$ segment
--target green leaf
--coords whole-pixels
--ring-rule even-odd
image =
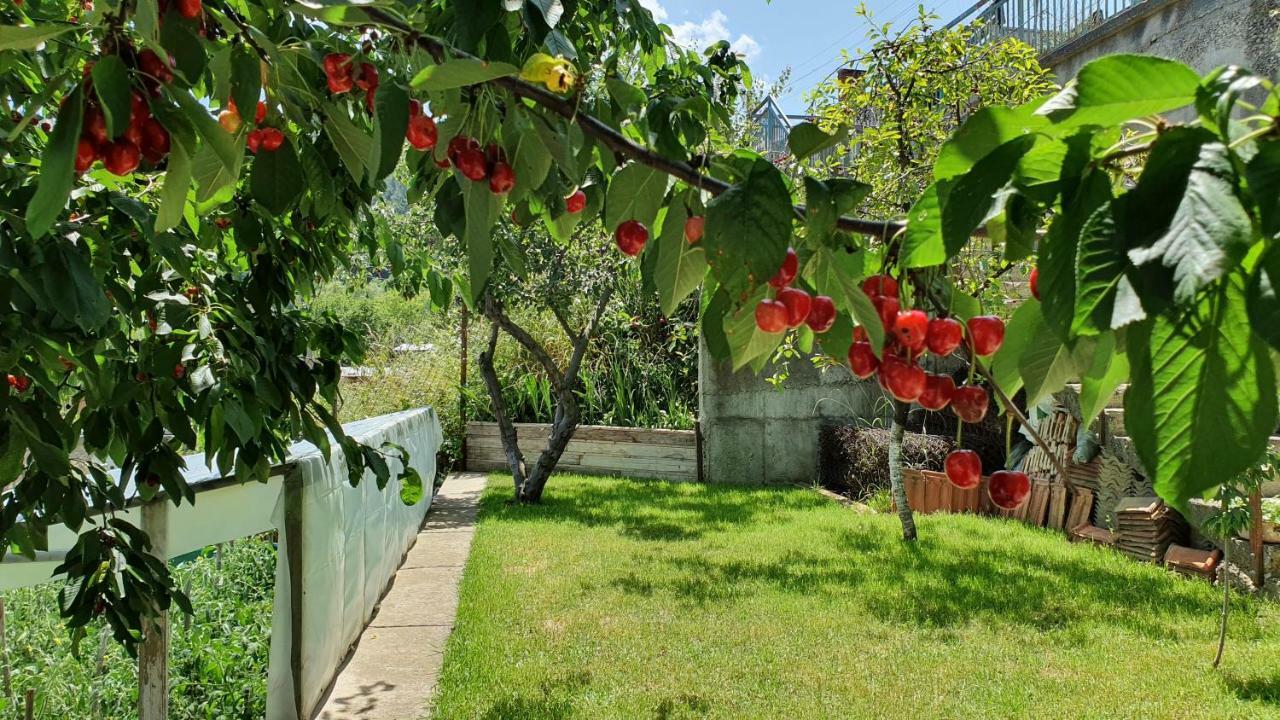
[[[755,306],[768,295],[769,287],[764,285],[746,299],[742,306],[724,318],[724,332],[732,360],[732,369],[736,371],[762,359],[767,360],[787,333],[766,333],[760,330],[755,320]]]
[[[970,171],[956,180],[942,208],[942,235],[947,257],[954,257],[965,245],[976,228],[987,218],[997,192],[1010,181],[1022,157],[1029,151],[1036,141],[1035,136],[1020,136],[1003,144],[974,165]]]
[[[1258,262],[1248,285],[1248,310],[1253,330],[1274,348],[1280,349],[1280,243],[1269,248]]]
[[[788,146],[795,161],[802,161],[814,155],[835,147],[848,140],[848,131],[847,127],[840,127],[835,134],[829,134],[821,130],[816,124],[809,122],[802,122],[793,128],[788,137]]]
[[[1106,407],[1118,388],[1129,378],[1130,369],[1127,356],[1118,344],[1115,333],[1106,333],[1098,337],[1091,364],[1081,378],[1082,387],[1080,397],[1080,402],[1083,424],[1089,426]]]
[[[192,159],[184,145],[176,142],[171,144],[164,184],[160,194],[160,204],[156,217],[154,229],[158,234],[177,226],[181,222],[193,176],[193,166]]]
[[[44,282],[57,314],[88,332],[96,331],[110,318],[111,308],[102,285],[93,274],[85,249],[59,239],[49,254],[44,269]]]
[[[412,87],[416,90],[436,91],[469,86],[503,77],[516,76],[520,69],[507,63],[482,61],[477,59],[455,59],[439,65],[431,65],[418,72],[411,81]]]
[[[930,184],[908,212],[908,225],[904,235],[900,261],[904,268],[916,268],[940,265],[947,261],[948,255],[943,236],[943,210],[955,181],[949,180],[940,180]]]
[[[163,47],[174,59],[174,67],[178,74],[190,84],[196,84],[206,69],[208,60],[204,50],[204,44],[193,31],[194,25],[171,10],[167,15],[160,27],[161,43]]]
[[[680,302],[700,285],[706,274],[707,265],[704,251],[701,244],[690,246],[685,237],[684,226],[689,214],[683,202],[673,202],[668,209],[661,232],[657,239],[657,261],[655,280],[662,311],[667,316],[674,315]]]
[[[1177,109],[1193,103],[1200,80],[1196,72],[1180,63],[1150,55],[1118,54],[1102,57],[1087,64],[1080,70],[1074,82],[1043,106],[1037,113],[1049,117],[1055,124],[1070,126],[1092,125],[1111,126],[1130,120]]]
[[[1096,209],[1108,201],[1111,195],[1110,180],[1105,171],[1095,170],[1085,175],[1077,188],[1067,190],[1063,211],[1055,217],[1041,245],[1038,263],[1041,304],[1047,326],[1061,339],[1069,337],[1075,315],[1076,293],[1076,266],[1080,229]]]
[[[1111,202],[1106,202],[1092,214],[1081,229],[1077,248],[1076,271],[1076,301],[1071,331],[1072,335],[1096,335],[1111,328],[1113,311],[1118,286],[1124,275],[1126,260],[1124,243],[1119,234]]]
[[[542,144],[540,138],[526,113],[517,111],[508,112],[503,124],[503,135],[504,145],[516,176],[516,185],[510,193],[509,202],[517,203],[532,191],[542,186],[547,177],[553,161],[551,155]]]
[[[1041,302],[1023,302],[1014,312],[1007,325],[1005,339],[997,353],[992,357],[989,368],[997,384],[1009,397],[1013,397],[1023,386],[1023,379],[1020,367],[1022,357],[1035,338],[1037,332],[1043,333],[1046,329]]]
[[[1245,175],[1250,191],[1259,209],[1260,226],[1264,235],[1274,238],[1280,238],[1280,142],[1273,141],[1262,144],[1258,152],[1248,163],[1245,170]]]
[[[718,360],[723,360],[730,357],[730,351],[727,338],[724,331],[724,319],[731,309],[731,302],[727,292],[722,287],[713,291],[709,286],[703,296],[700,319],[701,323],[702,337],[709,353]],[[709,293],[710,300],[706,299]]]
[[[783,262],[791,240],[794,215],[789,191],[778,169],[765,159],[757,158],[750,165],[741,182],[708,203],[704,239],[708,261],[719,280],[732,291],[743,290],[755,283],[762,284],[774,275]]]
[[[128,71],[119,55],[105,55],[96,62],[92,70],[93,86],[105,119],[108,135],[113,138],[118,137],[129,125],[131,116],[132,102]]]
[[[332,104],[328,109],[324,125],[325,130],[340,157],[355,181],[359,184],[363,180],[366,168],[365,159],[370,156],[372,139],[356,126],[347,116],[344,109]]]
[[[246,45],[237,45],[232,50],[230,60],[230,79],[231,95],[244,122],[251,123],[254,119],[261,90],[261,63],[257,54]]]
[[[147,44],[158,43],[160,21],[158,0],[137,0],[133,16],[135,28]]]
[[[1173,271],[1175,301],[1191,302],[1204,287],[1220,278],[1242,259],[1251,241],[1252,225],[1235,192],[1235,176],[1228,148],[1219,142],[1205,142],[1199,146],[1198,158],[1190,170],[1176,211],[1162,235],[1147,246],[1129,249],[1129,257],[1137,266],[1157,262]],[[1177,141],[1195,142],[1189,135],[1178,136]]]
[[[1026,392],[1026,402],[1028,407],[1036,405],[1047,396],[1059,391],[1079,375],[1072,346],[1064,343],[1043,324],[1032,330],[1032,334],[1018,361],[1018,367]],[[1092,345],[1094,341],[1085,339],[1076,342]]]
[[[492,268],[494,252],[492,230],[500,215],[504,200],[490,192],[487,183],[466,181],[460,178],[456,181],[462,183],[466,217],[465,240],[468,258],[470,287],[473,301],[478,299],[483,292]]]
[[[0,51],[9,50],[34,50],[41,44],[49,40],[72,30],[80,29],[72,25],[61,24],[57,25],[14,26],[7,25],[0,26]]]
[[[239,176],[239,164],[233,167],[226,166],[213,148],[207,143],[202,143],[192,159],[192,173],[197,185],[196,201],[206,207],[219,205],[233,198]]]
[[[606,78],[606,88],[609,94],[622,110],[627,113],[639,111],[645,106],[648,98],[641,89],[619,78]]]
[[[407,92],[397,84],[390,82],[380,83],[375,95],[375,112],[373,138],[368,156],[369,178],[374,183],[380,181],[392,172],[399,161],[405,141],[405,136],[408,125],[409,101]]]
[[[304,171],[299,161],[291,140],[286,138],[285,142],[275,151],[260,150],[254,159],[250,188],[253,197],[274,215],[282,215],[293,208],[303,191],[303,179]]]
[[[668,174],[638,163],[631,163],[619,170],[610,181],[605,201],[604,220],[606,228],[611,232],[624,222],[634,219],[651,228],[666,195],[669,178]]]
[[[1126,427],[1158,495],[1177,508],[1185,509],[1187,502],[1232,479],[1260,458],[1277,423],[1275,370],[1265,344],[1251,332],[1245,302],[1243,279],[1234,273],[1181,318],[1163,315],[1135,326],[1128,332],[1127,345],[1133,380],[1125,395]]]
[[[966,173],[978,162],[998,147],[1017,137],[1041,130],[1050,124],[1048,120],[1034,114],[1044,99],[1038,99],[1015,108],[995,106],[981,108],[966,120],[964,124],[943,144],[933,167],[935,181],[957,177]]]
[[[40,238],[46,233],[65,206],[74,181],[74,164],[83,118],[84,98],[81,88],[75,88],[63,103],[48,142],[41,156],[41,170],[37,188],[28,205],[25,218],[28,232],[32,238]]]
[[[837,308],[854,318],[866,331],[872,346],[878,355],[884,343],[884,329],[874,305],[859,285],[865,274],[860,254],[834,250],[824,247],[816,250],[804,267],[803,277],[819,294],[831,297]]]
[[[228,133],[209,112],[206,108],[189,93],[184,91],[171,93],[203,141],[203,145],[210,150],[227,173],[237,177],[244,154],[244,135],[247,131],[243,129],[235,135]]]

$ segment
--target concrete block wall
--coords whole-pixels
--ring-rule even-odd
[[[857,381],[845,367],[819,371],[807,359],[789,361],[789,376],[782,389],[777,389],[766,380],[775,370],[769,367],[758,375],[746,368],[734,374],[728,362],[716,362],[704,347],[700,353],[699,384],[704,480],[708,482],[751,484],[814,483],[818,478],[819,430],[824,421],[867,422],[887,421],[890,409],[876,381]]]
[[[1073,78],[1081,67],[1089,61],[1106,54],[1121,53],[1149,54],[1176,59],[1203,73],[1222,65],[1237,64],[1274,79],[1280,71],[1280,20],[1276,0],[1146,0],[1058,50],[1051,52],[1041,59],[1042,64],[1052,68],[1061,83]]]

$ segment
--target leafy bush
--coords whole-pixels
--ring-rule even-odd
[[[187,588],[196,611],[192,617],[171,613],[170,690],[170,717],[245,720],[264,717],[276,554],[273,544],[260,537],[224,545],[220,569],[212,549],[173,569],[177,585]],[[136,717],[137,689],[136,663],[119,644],[110,641],[104,623],[93,623],[76,656],[56,609],[60,582],[4,592],[7,640],[17,707],[27,689],[34,689],[36,717],[78,719],[123,719]],[[0,696],[0,710],[16,706]]]

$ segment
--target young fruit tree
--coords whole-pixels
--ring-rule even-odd
[[[903,220],[858,217],[866,187],[819,172],[794,183],[754,152],[715,150],[748,73],[724,42],[701,54],[677,47],[638,0],[436,0],[429,2],[136,1],[79,6],[33,2],[4,9],[0,49],[9,70],[0,81],[10,109],[0,172],[5,223],[0,228],[0,370],[11,379],[0,387],[0,533],[26,553],[41,547],[44,528],[61,522],[82,532],[64,567],[71,581],[65,613],[74,628],[104,615],[124,642],[136,641],[140,618],[178,597],[165,565],[147,555],[148,538],[109,511],[163,489],[174,503],[194,500],[180,475],[181,451],[201,447],[220,467],[245,480],[263,477],[295,436],[342,447],[357,481],[367,467],[385,477],[387,448],[362,448],[345,439],[332,412],[340,361],[361,349],[352,332],[297,309],[356,250],[385,253],[370,204],[401,161],[412,177],[411,200],[432,199],[437,230],[462,239],[466,267],[451,282],[474,307],[487,300],[507,206],[565,241],[590,208],[624,257],[633,256],[668,308],[701,287],[706,346],[736,367],[761,367],[797,319],[842,358],[860,325],[878,363],[891,366],[906,397],[921,385],[912,352],[885,344],[894,334],[860,284],[869,275],[890,275],[897,297],[880,287],[881,306],[969,320],[982,315],[953,279],[959,256],[989,244],[1009,258],[1037,256],[1041,302],[1022,305],[991,362],[973,358],[1006,412],[1017,412],[1006,395],[1025,385],[1030,403],[1080,374],[1089,410],[1127,377],[1131,436],[1161,495],[1177,506],[1230,478],[1259,455],[1277,418],[1273,351],[1280,343],[1277,97],[1268,80],[1231,67],[1202,78],[1178,63],[1119,55],[1094,62],[1062,93],[1026,105],[980,109],[941,147],[928,187]],[[834,135],[810,127],[790,140],[800,159],[830,144]],[[1151,117],[1185,105],[1199,113],[1181,126]],[[1116,182],[1119,169],[1139,161],[1147,165],[1132,188]],[[774,296],[784,278],[816,300]],[[975,325],[960,351],[984,349]],[[122,484],[102,468],[109,458],[121,467]],[[1016,475],[1006,482],[1010,503],[1021,489]],[[71,458],[82,438],[88,461]]]

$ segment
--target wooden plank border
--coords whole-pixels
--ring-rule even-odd
[[[698,440],[696,431],[595,426],[579,426],[556,468],[562,471],[586,474],[625,475],[682,481],[696,481],[699,475]],[[501,470],[507,467],[497,424],[489,422],[469,422],[466,426],[466,464],[469,471]],[[549,424],[516,424],[519,445],[529,460],[546,446],[552,428]]]

